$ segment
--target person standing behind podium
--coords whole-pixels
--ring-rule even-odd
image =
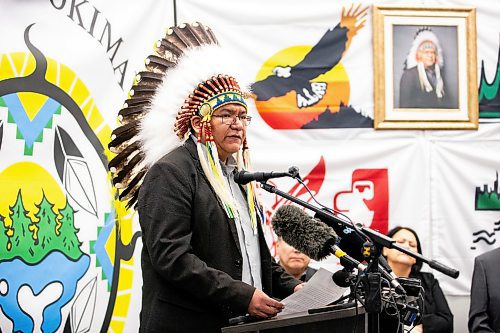
[[[443,293],[437,280],[432,273],[425,272],[421,272],[422,262],[406,254],[395,249],[383,248],[383,254],[392,270],[398,277],[411,278],[416,278],[420,280],[424,293],[424,298],[423,309],[421,309],[422,316],[421,323],[413,328],[412,332],[435,333],[453,333],[453,316]],[[390,230],[387,235],[395,240],[398,245],[414,252],[422,254],[421,244],[416,232],[412,228],[398,226]],[[397,332],[398,318],[383,316],[381,320],[381,327],[385,327],[383,332]]]
[[[282,237],[278,237],[276,244],[276,253],[279,258],[279,262],[280,266],[284,268],[289,274],[302,281],[306,282],[315,274],[317,270],[311,267],[309,267],[310,259],[307,255],[297,250],[282,239]]]
[[[271,297],[283,298],[300,288],[301,282],[288,274],[272,259],[262,232],[260,207],[255,195],[255,184],[251,183],[243,188],[234,182],[233,171],[250,168],[246,132],[251,119],[247,112],[246,85],[242,84],[234,58],[216,42],[212,32],[199,23],[171,28],[158,46],[157,55],[148,58],[149,72],[141,72],[141,81],[146,83],[133,88],[134,93],[120,112],[121,116],[141,117],[138,123],[131,122],[130,126],[113,132],[117,134],[127,133],[122,144],[130,144],[121,151],[116,137],[109,145],[120,152],[117,160],[110,161],[110,170],[124,160],[130,163],[137,160],[138,169],[130,175],[130,182],[123,176],[134,166],[117,169],[114,183],[126,188],[119,196],[125,198],[131,193],[129,204],[137,203],[143,243],[141,261],[143,280],[142,307],[140,317],[140,332],[184,333],[203,332],[220,332],[221,327],[227,326],[229,318],[247,314],[259,318],[271,318],[283,309],[283,304]],[[138,141],[133,141],[129,134],[137,128]],[[148,99],[151,89],[155,94]]]
[[[487,252],[475,258],[471,289],[471,299],[468,324],[469,332],[474,333],[500,332],[500,248],[498,248]]]

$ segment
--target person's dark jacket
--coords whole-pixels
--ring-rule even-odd
[[[220,327],[226,325],[228,318],[245,314],[255,289],[242,281],[242,257],[234,220],[227,217],[212,188],[202,170],[194,141],[188,139],[185,144],[163,157],[150,168],[140,189],[138,204],[139,219],[142,231],[143,246],[141,262],[142,266],[143,282],[142,308],[140,316],[140,332],[220,332]],[[272,260],[259,223],[258,231],[259,235],[263,291],[270,296],[285,297],[292,293],[295,286],[301,282],[289,275]]]
[[[317,270],[311,267],[307,267],[306,271],[304,273],[300,278],[301,281],[305,282],[309,281],[312,277],[317,271]]]
[[[477,333],[500,332],[500,248],[498,248],[487,252],[479,256],[475,259],[471,290],[471,301],[470,305],[468,325],[470,333]]]
[[[446,299],[441,289],[437,280],[432,273],[425,272],[421,272],[415,276],[410,276],[413,277],[420,278],[425,292],[424,299],[424,306],[422,320],[423,328],[425,333],[453,333],[453,314],[452,314]]]
[[[417,67],[413,67],[404,71],[400,83],[400,89],[399,108],[422,108],[426,109],[431,108],[443,108],[447,109],[449,108],[454,109],[458,108],[458,101],[454,101],[449,98],[446,89],[446,84],[443,98],[438,98],[435,91],[428,92],[421,89]]]

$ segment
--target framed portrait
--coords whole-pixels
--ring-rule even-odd
[[[436,7],[380,6],[374,5],[373,10],[374,92],[375,96],[374,127],[378,129],[478,129],[478,104],[475,9],[467,7],[454,8]]]

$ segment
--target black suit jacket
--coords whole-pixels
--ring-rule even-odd
[[[474,269],[471,287],[471,301],[470,305],[468,326],[471,333],[500,332],[500,247],[491,251],[485,253],[475,258]]]
[[[424,305],[422,319],[423,328],[425,333],[453,333],[453,315],[450,309],[445,296],[437,280],[432,273],[425,272],[421,272],[410,276],[422,279],[421,280],[422,286],[425,292],[424,297]]]
[[[456,101],[451,100],[448,95],[446,89],[446,84],[443,98],[437,98],[435,91],[427,92],[423,90],[420,86],[417,67],[413,67],[404,71],[400,83],[400,91],[399,108],[451,108],[453,109],[458,108],[458,100]]]
[[[228,218],[203,172],[198,157],[195,143],[189,139],[185,144],[163,157],[150,168],[141,187],[138,202],[139,219],[142,231],[143,247],[141,260],[143,279],[142,309],[140,319],[140,332],[218,332],[227,322],[227,318],[245,314],[254,291],[254,287],[242,282],[242,258],[234,220]],[[289,275],[272,260],[259,224],[259,235],[263,291],[270,296],[283,297],[292,293],[295,286],[301,282]]]

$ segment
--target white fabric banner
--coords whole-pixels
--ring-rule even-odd
[[[498,174],[500,167],[500,160],[498,156],[500,149],[500,141],[481,140],[473,141],[450,141],[440,140],[434,142],[431,147],[432,165],[431,173],[432,239],[432,258],[460,270],[460,277],[456,280],[445,278],[439,280],[445,290],[454,295],[468,295],[470,288],[474,257],[486,251],[498,246],[498,233],[500,229],[500,194]]]
[[[478,147],[484,145],[484,140],[498,141],[498,124],[485,124],[482,118],[479,131],[374,131],[372,122],[366,129],[364,120],[373,121],[373,68],[371,13],[369,9],[364,26],[357,31],[334,70],[312,81],[328,84],[322,100],[312,107],[297,108],[297,98],[269,96],[257,86],[257,99],[249,132],[249,141],[254,163],[254,169],[260,171],[285,171],[292,165],[299,166],[303,177],[313,170],[317,173],[322,160],[324,170],[315,183],[318,201],[332,208],[337,193],[349,190],[355,192],[353,176],[358,169],[387,169],[388,189],[388,228],[398,225],[410,226],[417,231],[423,244],[423,254],[430,259],[436,259],[462,272],[458,280],[446,276],[441,280],[445,294],[462,295],[469,293],[472,257],[496,245],[480,246],[472,253],[467,242],[456,242],[455,239],[470,240],[472,230],[480,230],[476,223],[484,213],[494,216],[499,212],[481,212],[470,210],[461,221],[467,221],[468,229],[456,228],[456,221],[443,217],[442,209],[460,211],[470,207],[448,197],[447,206],[437,200],[447,183],[436,184],[436,170],[441,170],[440,155],[444,152],[458,158],[455,150],[436,151],[437,141],[452,140],[477,142]],[[221,0],[208,4],[195,0],[184,1],[177,10],[180,23],[202,20],[214,30],[222,44],[233,49],[248,72],[248,76],[263,84],[273,74],[287,75],[286,67],[295,65],[305,59],[314,46],[321,45],[321,40],[344,19],[349,9],[354,10],[358,4],[350,1],[339,1],[333,7],[329,1],[317,1],[307,6],[300,2],[278,1],[253,1],[252,5]],[[497,19],[499,8],[490,2],[444,1],[423,1],[414,4],[431,7],[435,5],[456,6],[477,6],[478,75],[484,60],[486,79],[494,85],[499,47],[497,37],[500,25]],[[460,174],[462,180],[453,183],[462,200],[466,200],[469,189],[463,179],[483,185],[482,172],[471,172],[460,164],[454,164],[450,170],[440,171],[441,182],[452,181],[451,174]],[[359,191],[357,198],[359,205],[349,211],[356,222],[366,221],[370,205]],[[480,159],[476,165],[493,178],[498,167],[499,157],[491,153],[491,160],[484,165]],[[270,209],[269,215],[285,201],[264,193],[264,198]],[[276,181],[282,190],[307,196],[291,183],[281,179]],[[313,107],[341,111],[345,118],[334,117],[326,111],[321,113]],[[227,15],[227,11],[212,11],[211,7],[230,8],[234,15]],[[464,152],[476,153],[476,146],[464,145]],[[407,5],[407,1],[386,1],[378,4],[390,4]],[[313,264],[330,266],[330,260]],[[327,66],[317,54],[317,64]],[[360,7],[371,6],[373,2],[362,2]],[[343,87],[337,80],[346,83]],[[358,22],[360,17],[352,15]],[[329,54],[335,54],[335,47]],[[493,179],[487,183],[493,185]]]
[[[107,149],[118,112],[137,73],[154,44],[174,22],[173,1],[88,1],[62,0],[28,1],[2,0],[0,6],[0,189],[0,332],[61,332],[66,329],[76,332],[137,332],[141,293],[140,240],[136,215],[114,200],[106,165],[111,155]],[[457,281],[436,272],[446,295],[468,295],[474,257],[498,245],[500,192],[498,182],[500,139],[499,117],[481,118],[478,131],[377,131],[373,130],[374,102],[371,0],[362,2],[317,0],[312,2],[274,1],[185,0],[176,2],[178,23],[199,21],[212,28],[219,40],[239,58],[256,96],[250,107],[249,143],[255,171],[285,171],[294,164],[320,204],[340,210],[354,221],[384,232],[398,224],[416,229],[422,242],[423,254],[461,271]],[[473,6],[477,8],[478,87],[483,106],[497,110],[498,88],[500,9],[496,1],[431,0],[414,3],[426,6]],[[271,214],[287,201],[263,191],[262,198],[267,207],[267,237],[272,248],[274,237],[269,227]],[[313,203],[304,187],[286,178],[271,182],[283,191]],[[287,87],[282,80],[299,71],[305,80]],[[338,270],[337,261],[330,258],[313,265]],[[383,4],[409,4],[394,0]]]

